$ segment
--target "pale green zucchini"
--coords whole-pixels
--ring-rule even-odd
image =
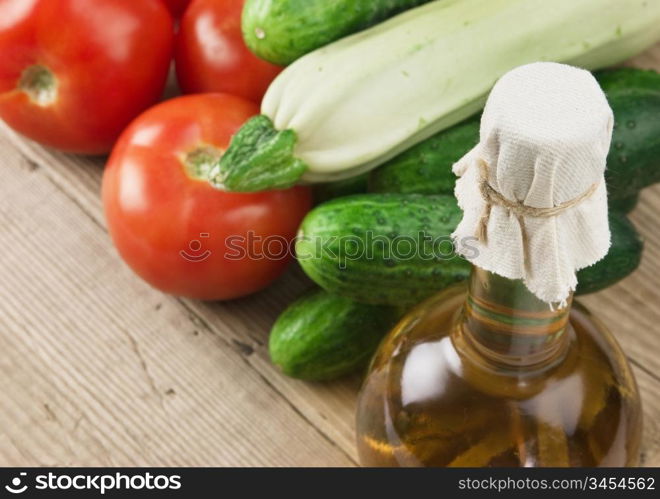
[[[564,62],[591,69],[614,65],[660,40],[660,0],[441,0],[413,9],[372,28],[339,41],[306,55],[287,68],[271,85],[262,104],[262,115],[248,121],[235,137],[228,151],[213,171],[212,183],[230,190],[247,191],[287,187],[299,182],[327,182],[351,177],[372,169],[406,149],[478,111],[496,80],[514,67],[539,60]]]

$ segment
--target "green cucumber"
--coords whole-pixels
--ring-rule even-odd
[[[639,202],[640,198],[640,194],[638,193],[631,196],[619,199],[609,198],[609,207],[611,211],[615,211],[620,213],[627,214],[633,211],[637,206]]]
[[[610,199],[612,207],[628,211],[635,205],[635,197],[640,189],[660,181],[660,73],[632,68],[623,68],[601,72],[596,75],[607,96],[615,115],[616,122],[606,174]],[[371,174],[369,191],[382,193],[453,194],[455,179],[451,171],[452,165],[471,149],[479,141],[479,117],[474,117],[430,138],[390,161]]]
[[[452,196],[430,196],[411,194],[366,194],[337,199],[324,204],[311,211],[303,221],[296,246],[299,263],[310,278],[327,291],[364,303],[407,306],[415,304],[453,283],[467,279],[471,266],[468,262],[454,254],[450,236],[464,215]],[[643,246],[637,232],[624,215],[612,211],[610,215],[613,245],[607,257],[596,264],[578,273],[579,293],[584,294],[600,290],[622,279],[635,270],[641,258]],[[417,244],[413,251],[408,251],[409,246]]]
[[[296,247],[298,261],[309,277],[326,290],[364,303],[398,305],[412,305],[452,283],[466,279],[472,266],[465,260],[454,254],[450,236],[463,216],[452,196],[433,196],[386,194],[379,195],[367,194],[336,199],[317,207],[309,213],[302,223]]]
[[[366,365],[384,336],[400,317],[400,311],[395,307],[369,305],[358,303],[346,298],[330,294],[322,290],[318,290],[307,295],[290,305],[278,318],[272,329],[269,341],[269,350],[272,361],[288,376],[313,381],[331,380],[350,373]]]
[[[609,218],[610,228],[612,236],[612,244],[607,256],[597,263],[578,272],[578,286],[576,292],[579,295],[593,293],[611,286],[629,275],[637,269],[642,259],[644,243],[631,221],[623,213],[611,212]]]
[[[369,305],[317,289],[293,303],[280,315],[272,329],[269,341],[270,358],[287,376],[312,381],[325,381],[338,378],[364,367],[375,351],[382,338],[394,325],[406,308],[382,305]],[[631,222],[623,214],[611,214],[610,221],[612,236],[612,247],[606,258],[594,265],[579,272],[578,294],[592,293],[608,287],[636,269],[641,259],[643,243]]]
[[[599,73],[598,78],[607,95],[615,116],[615,126],[611,151],[608,157],[608,169],[606,173],[610,198],[614,200],[621,200],[636,195],[641,189],[660,181],[660,73],[632,68],[622,68]]]
[[[473,117],[431,137],[391,160],[372,172],[369,179],[369,192],[379,193],[424,194],[433,195],[453,195],[456,178],[451,167],[479,142],[480,114]]]
[[[254,53],[261,58],[278,65],[287,65],[304,55],[348,35],[374,25],[401,12],[431,1],[429,0],[246,0],[242,17],[242,29],[245,42]]]

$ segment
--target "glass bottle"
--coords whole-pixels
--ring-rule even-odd
[[[357,440],[361,463],[366,466],[535,466],[634,466],[638,461],[642,419],[639,395],[633,375],[625,357],[611,334],[579,303],[555,311],[534,296],[521,281],[509,280],[474,266],[469,283],[449,288],[417,307],[398,324],[383,342],[373,361],[359,397],[357,417]]]

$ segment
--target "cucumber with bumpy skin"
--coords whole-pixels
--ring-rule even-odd
[[[452,171],[452,166],[479,142],[480,114],[463,122],[433,136],[384,164],[369,175],[369,192],[379,193],[424,194],[433,195],[453,195],[457,176]]]
[[[380,195],[366,194],[332,200],[312,210],[303,221],[296,244],[297,259],[307,275],[327,291],[365,303],[399,305],[414,305],[435,292],[455,282],[467,279],[472,265],[454,253],[450,236],[464,215],[452,196],[432,196],[385,194]]]
[[[287,65],[304,55],[343,37],[374,25],[401,12],[430,1],[431,0],[246,0],[242,17],[242,29],[245,42],[252,51],[261,58],[278,65]]]
[[[333,200],[312,210],[303,221],[296,248],[299,263],[310,278],[327,291],[358,301],[372,304],[413,305],[453,283],[467,279],[472,265],[454,254],[450,236],[464,215],[452,196],[431,196],[408,194],[366,194]],[[640,238],[632,225],[623,214],[611,212],[612,248],[604,259],[592,266],[578,272],[578,292],[583,294],[598,291],[619,281],[635,270],[640,262],[643,246]]]
[[[660,74],[654,71],[629,68],[601,71],[595,75],[606,94],[615,116],[615,126],[606,174],[610,204],[613,209],[627,212],[634,208],[639,190],[660,181]],[[456,179],[451,170],[452,165],[477,144],[479,137],[480,118],[474,117],[464,122],[439,133],[398,156],[371,173],[369,182],[371,192],[380,192],[430,194],[452,194]]]
[[[597,77],[607,96],[614,113],[615,119],[612,147],[608,156],[606,176],[609,196],[612,200],[619,201],[632,198],[642,189],[660,181],[660,72],[630,68],[621,68],[600,73]]]
[[[350,373],[366,365],[383,337],[396,322],[400,316],[401,311],[395,307],[369,305],[355,302],[346,298],[330,294],[322,290],[317,290],[292,303],[278,318],[272,329],[269,341],[269,350],[272,361],[288,376],[307,380],[322,381],[334,379]]]

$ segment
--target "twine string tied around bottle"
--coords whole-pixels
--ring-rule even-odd
[[[593,195],[598,188],[600,183],[594,183],[587,191],[575,198],[553,207],[545,208],[539,208],[528,206],[518,201],[513,201],[505,197],[493,188],[489,183],[489,168],[488,164],[484,159],[479,159],[480,173],[480,191],[485,204],[484,210],[477,226],[476,235],[477,239],[483,243],[487,243],[487,230],[493,205],[501,206],[519,217],[548,218],[554,217],[579,204]]]

